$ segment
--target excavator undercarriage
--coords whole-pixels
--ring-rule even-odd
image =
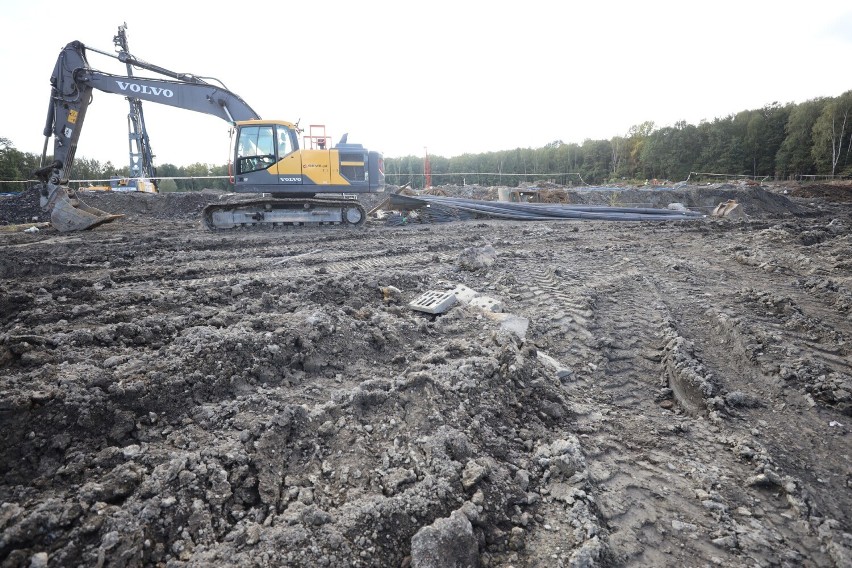
[[[202,217],[204,225],[211,230],[231,229],[241,227],[270,227],[324,225],[338,225],[359,226],[363,224],[367,216],[365,209],[357,201],[350,199],[308,198],[291,198],[256,199],[243,201],[219,203],[209,205],[203,210]]]

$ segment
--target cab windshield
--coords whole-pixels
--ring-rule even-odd
[[[266,126],[250,126],[241,128],[237,145],[237,154],[236,158],[237,168],[237,173],[245,173],[268,168],[277,161],[276,156],[274,129],[273,125]]]
[[[237,173],[244,173],[266,169],[286,156],[298,149],[295,132],[291,129],[282,125],[262,125],[241,127],[237,147]]]

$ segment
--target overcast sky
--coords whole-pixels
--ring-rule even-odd
[[[144,2],[25,0],[0,0],[0,54],[4,76],[0,93],[0,136],[11,140],[16,149],[40,154],[49,96],[49,78],[61,47],[74,40],[111,53],[117,27],[126,21],[130,52],[140,59],[178,72],[217,77],[265,118],[324,125],[335,140],[348,131],[350,140],[391,157],[425,153],[444,156],[542,146],[554,140],[582,143],[585,139],[608,139],[648,120],[663,128],[681,120],[694,124],[772,103],[800,102],[822,96],[837,96],[852,88],[848,64],[852,59],[852,5],[848,0],[663,2],[531,0],[511,2],[477,0],[272,2],[149,0]],[[144,102],[144,113],[157,164],[226,163],[228,152],[228,124],[215,117]],[[127,102],[120,96],[95,91],[76,155],[122,166],[128,164]],[[89,52],[89,65],[105,72],[124,73],[123,63]]]

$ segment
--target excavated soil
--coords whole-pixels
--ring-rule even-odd
[[[709,208],[733,195],[745,204],[746,218],[666,222],[522,222],[491,220],[393,225],[373,219],[357,230],[335,227],[211,232],[202,228],[196,214],[215,194],[86,196],[89,204],[128,216],[85,233],[0,231],[0,560],[3,566],[502,566],[851,566],[852,560],[852,210],[846,202],[784,196],[781,191],[726,186],[620,196]],[[408,305],[424,292],[469,287],[468,298],[439,316],[414,310]],[[26,195],[0,203],[4,223],[33,222]]]

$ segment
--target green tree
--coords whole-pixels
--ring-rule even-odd
[[[687,178],[700,153],[700,134],[696,126],[680,121],[673,127],[666,127],[655,131],[649,135],[643,146],[641,157],[644,172],[648,178],[682,180]]]
[[[776,162],[775,158],[784,140],[785,134],[785,128],[792,105],[781,106],[778,102],[774,102],[756,111],[752,112],[746,127],[745,150],[750,161],[751,175],[758,176],[775,176]]]
[[[848,91],[839,97],[826,101],[821,113],[814,123],[812,134],[813,138],[812,155],[819,172],[835,175],[838,164],[849,155],[849,142],[846,135],[852,131],[852,91]]]
[[[744,147],[745,136],[749,115],[740,113],[741,115],[715,119],[711,122],[702,122],[698,129],[701,140],[701,147],[697,160],[697,165],[692,166],[694,171],[717,173],[745,174],[750,170]]]
[[[166,163],[157,166],[157,174],[161,184],[165,182],[164,178],[180,178],[184,177],[184,170],[171,163]],[[188,191],[191,189],[191,185],[188,180],[182,179],[170,179],[171,182],[174,183],[175,191]]]
[[[606,140],[590,140],[586,139],[583,143],[581,147],[583,154],[583,165],[580,172],[587,183],[601,183],[607,180],[611,171],[612,149],[610,141]]]
[[[823,97],[806,101],[795,106],[791,110],[785,128],[785,137],[776,156],[776,172],[783,178],[792,175],[808,175],[817,173],[812,151],[814,126],[829,99]]]
[[[217,176],[217,179],[208,179],[205,187],[212,189],[227,190],[230,185],[228,170],[228,166],[224,164],[217,166],[211,166],[209,169],[211,176]]]
[[[0,138],[0,182],[21,180],[20,167],[22,153],[15,149],[9,139],[4,138]],[[12,191],[20,191],[22,188],[21,184],[7,183],[0,183],[0,189],[5,192]]]
[[[422,158],[411,155],[398,158],[389,158],[385,159],[385,169],[388,182],[396,185],[403,186],[407,184],[413,188],[422,188],[424,184],[423,167]]]
[[[164,193],[173,192],[177,192],[178,188],[175,180],[171,179],[161,179],[158,184],[158,190]]]
[[[0,191],[9,192],[15,192],[22,191],[26,186],[26,181],[33,179],[33,172],[40,167],[40,157],[34,154],[17,150],[9,139],[0,137]]]
[[[78,180],[99,181],[105,180],[109,177],[103,166],[97,160],[84,158],[80,158],[74,160],[69,178]]]
[[[211,180],[203,179],[214,174],[209,164],[197,162],[183,168],[185,177],[190,177],[190,191],[198,191],[207,187],[208,187]]]
[[[655,124],[651,121],[646,121],[640,124],[632,126],[628,131],[627,138],[627,160],[620,175],[632,179],[637,177],[640,173],[642,169],[642,162],[641,157],[643,149],[648,139],[655,129]]]
[[[610,164],[612,176],[613,178],[624,177],[627,170],[627,162],[628,142],[626,138],[619,136],[615,136],[610,140],[610,144],[612,151],[611,164]]]
[[[564,144],[557,149],[557,171],[574,174],[579,174],[583,166],[583,153],[581,147],[576,143]],[[579,180],[574,176],[569,176],[563,180],[563,184],[572,184]]]

